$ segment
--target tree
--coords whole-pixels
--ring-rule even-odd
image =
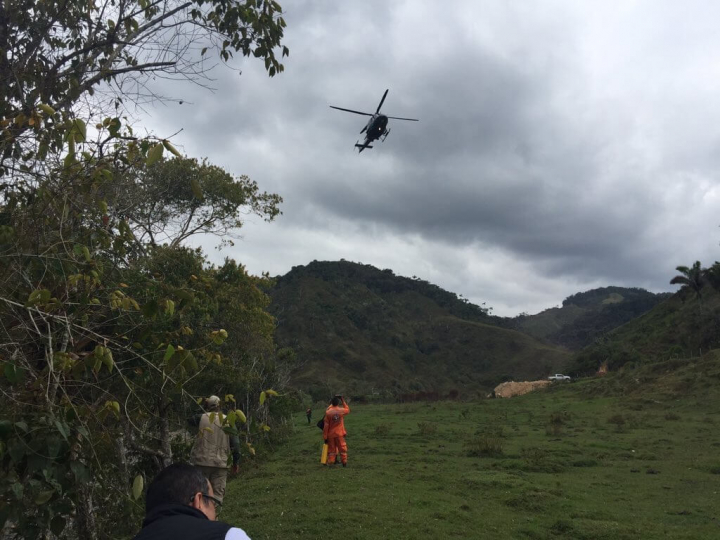
[[[0,5],[0,282],[0,529],[3,536],[97,538],[104,535],[129,535],[138,522],[143,479],[174,456],[170,432],[182,422],[183,406],[194,405],[203,381],[221,372],[240,387],[242,377],[256,364],[268,365],[267,375],[247,389],[262,402],[254,430],[245,428],[249,439],[267,434],[268,387],[280,381],[272,337],[273,319],[263,310],[268,303],[260,287],[266,278],[251,278],[239,265],[209,266],[202,253],[182,245],[190,235],[202,232],[229,233],[242,224],[241,213],[248,210],[271,220],[278,214],[279,196],[260,192],[255,182],[181,156],[167,139],[137,136],[125,120],[125,101],[138,99],[150,73],[189,78],[202,77],[207,50],[214,49],[225,62],[236,52],[263,59],[270,77],[284,69],[275,57],[285,26],[278,3],[261,0],[226,1],[123,0],[46,2],[11,0]],[[167,211],[158,211],[150,197],[168,198]],[[232,411],[226,427],[232,431],[241,413]],[[165,226],[170,235],[158,241],[153,234]],[[244,350],[240,355],[225,343],[230,339]],[[176,159],[163,160],[166,151]]]
[[[209,49],[214,49],[225,63],[236,53],[262,59],[270,77],[283,71],[285,67],[276,59],[275,50],[282,47],[282,57],[290,53],[281,43],[285,26],[280,5],[272,0],[247,0],[236,2],[217,0],[119,0],[44,2],[33,0],[11,0],[0,5],[0,76],[3,90],[0,96],[0,176],[7,171],[28,172],[28,168],[20,169],[14,164],[19,160],[29,161],[37,157],[42,161],[48,150],[62,150],[65,128],[82,100],[100,92],[96,98],[114,101],[117,110],[126,99],[141,99],[146,92],[147,75],[161,73],[164,77],[198,80],[206,71],[205,55]]]
[[[260,193],[257,183],[244,176],[235,178],[219,167],[193,159],[176,158],[167,160],[161,160],[149,167],[134,171],[138,177],[133,177],[127,182],[116,182],[111,186],[116,216],[124,216],[139,241],[155,246],[166,243],[172,246],[182,245],[190,236],[201,233],[212,234],[221,238],[223,244],[233,244],[231,239],[243,225],[243,214],[252,213],[270,222],[280,213],[279,206],[283,199],[276,194]]]
[[[692,267],[680,266],[676,267],[676,270],[681,273],[681,274],[672,278],[669,284],[679,284],[695,292],[697,298],[701,298],[701,291],[705,281],[705,270],[702,269],[700,261],[696,261]]]

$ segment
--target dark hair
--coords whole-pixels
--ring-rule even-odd
[[[337,397],[337,396],[332,398],[331,403],[334,406],[338,406],[340,403],[340,398]]]
[[[185,463],[174,463],[162,470],[149,485],[146,496],[146,514],[157,506],[164,504],[174,504],[188,505],[197,492],[208,493],[208,480],[200,470],[193,466]]]

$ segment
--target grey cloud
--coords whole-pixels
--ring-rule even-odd
[[[268,228],[248,226],[245,242],[233,252],[256,271],[271,269],[278,274],[317,258],[348,258],[383,266],[397,265],[427,279],[423,269],[442,285],[477,299],[488,298],[508,311],[555,304],[581,288],[613,284],[668,290],[674,266],[700,259],[707,263],[717,258],[720,195],[717,185],[720,107],[713,105],[720,78],[702,71],[720,59],[720,41],[696,15],[710,21],[706,6],[690,3],[680,12],[669,3],[640,2],[623,11],[600,4],[541,3],[519,7],[489,3],[295,2],[287,7],[287,43],[291,50],[284,73],[270,80],[255,60],[238,61],[242,75],[223,69],[214,70],[216,93],[197,87],[171,87],[187,104],[157,108],[147,123],[163,135],[185,127],[177,139],[193,155],[207,157],[236,174],[247,173],[264,188],[284,196],[284,216]],[[391,121],[388,141],[361,155],[352,152],[365,118],[329,109],[329,104],[373,112],[385,88],[390,88],[383,113],[420,118],[419,124]],[[491,285],[500,269],[485,262],[507,266],[513,281],[500,290]],[[543,282],[543,294],[534,289],[535,282]]]

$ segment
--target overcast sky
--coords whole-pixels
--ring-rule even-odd
[[[398,275],[416,275],[506,316],[549,309],[576,292],[607,285],[642,287],[655,292],[675,290],[669,283],[677,266],[720,259],[720,25],[720,3],[684,1],[533,1],[519,2],[467,0],[283,0],[287,24],[285,44],[291,49],[283,74],[269,79],[257,59],[237,61],[242,74],[220,67],[212,71],[214,92],[187,84],[164,85],[163,92],[183,100],[151,108],[143,124],[162,137],[183,129],[172,141],[190,156],[205,157],[236,175],[245,174],[284,198],[283,215],[271,224],[248,218],[242,241],[220,253],[213,249],[215,238],[201,241],[215,262],[228,255],[245,264],[252,273],[283,274],[313,260],[349,260],[391,269]],[[420,118],[420,123],[391,121],[388,140],[359,155],[352,149],[366,118],[328,108],[329,104],[373,113],[386,87],[390,90],[382,110],[387,115]]]

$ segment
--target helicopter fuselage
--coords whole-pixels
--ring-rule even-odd
[[[418,121],[418,119],[394,117],[390,117],[380,113],[380,110],[384,102],[389,90],[386,89],[375,113],[369,113],[330,105],[331,108],[351,113],[370,117],[365,127],[361,130],[361,134],[365,133],[365,139],[361,145],[358,141],[354,146],[361,152],[365,149],[374,148],[371,145],[372,142],[381,138],[384,142],[390,131],[387,127],[389,119],[393,119],[409,121]]]
[[[385,132],[388,124],[388,117],[384,115],[375,113],[370,119],[362,132],[366,132],[366,141],[369,142],[379,139]]]

